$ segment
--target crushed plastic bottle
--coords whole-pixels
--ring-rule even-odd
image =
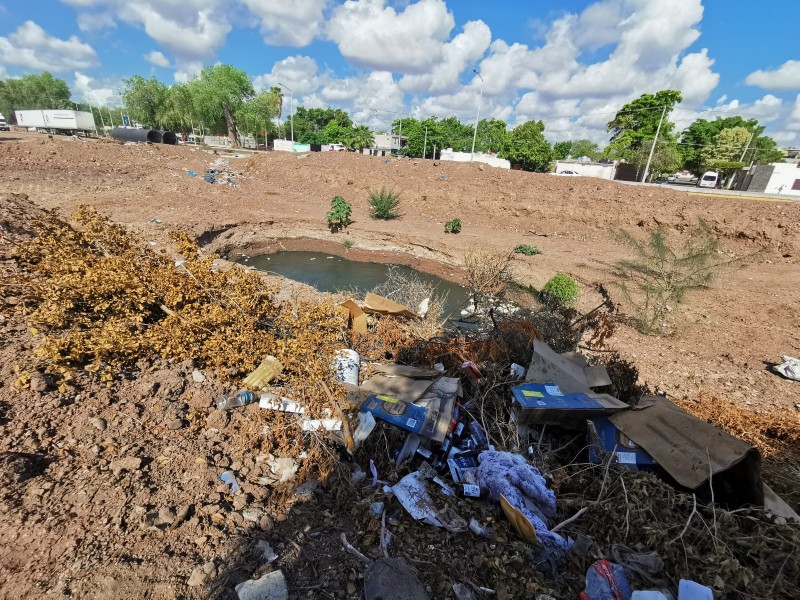
[[[228,410],[252,403],[256,400],[256,396],[253,392],[247,391],[241,391],[235,397],[221,396],[216,403],[216,409]]]

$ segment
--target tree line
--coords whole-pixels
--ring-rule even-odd
[[[549,171],[552,161],[588,156],[591,160],[624,160],[637,166],[640,175],[649,160],[651,177],[684,169],[697,173],[708,169],[727,173],[751,163],[762,164],[781,160],[783,154],[773,139],[763,134],[765,128],[755,119],[747,120],[740,116],[719,117],[714,120],[698,119],[679,134],[669,116],[683,99],[677,90],[661,90],[654,94],[644,94],[620,108],[605,129],[612,135],[605,149],[587,139],[549,143],[544,136],[545,127],[543,121],[529,121],[512,128],[500,119],[481,119],[477,125],[461,122],[456,117],[419,119],[404,117],[393,121],[390,133],[401,134],[407,142],[400,152],[411,157],[435,158],[434,153],[448,147],[458,151],[471,151],[474,139],[475,151],[495,154],[526,170]],[[123,112],[146,126],[185,132],[200,126],[215,133],[225,132],[235,147],[242,133],[266,140],[280,136],[288,139],[291,125],[282,113],[283,95],[279,86],[257,93],[247,73],[230,65],[206,66],[193,80],[168,86],[154,77],[148,79],[135,75],[123,81],[122,108],[101,110],[97,107],[71,102],[67,83],[47,73],[0,81],[0,110],[13,122],[14,111],[24,108],[74,108],[93,111],[96,122],[121,124]],[[341,143],[359,149],[372,146],[375,138],[367,126],[355,124],[345,110],[333,108],[307,108],[298,105],[292,119],[295,142],[311,144]]]

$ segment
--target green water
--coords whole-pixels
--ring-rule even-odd
[[[340,257],[317,252],[285,251],[272,254],[254,256],[249,258],[241,257],[236,262],[254,267],[260,270],[275,273],[287,278],[308,284],[322,292],[345,292],[353,294],[359,299],[363,298],[363,294],[386,281],[389,265],[380,263],[351,261]],[[422,281],[431,285],[438,294],[447,294],[445,314],[464,307],[467,293],[465,288],[435,276],[401,265],[394,265],[402,274],[415,276]],[[415,311],[417,307],[408,307]]]

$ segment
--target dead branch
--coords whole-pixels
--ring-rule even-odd
[[[340,539],[346,551],[353,555],[366,565],[370,565],[373,561],[364,555],[347,541],[346,534],[342,532]]]

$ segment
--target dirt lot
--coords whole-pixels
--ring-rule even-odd
[[[184,229],[212,250],[222,248],[252,253],[281,245],[279,239],[303,239],[283,245],[339,251],[360,259],[386,259],[388,250],[402,253],[403,261],[457,280],[465,251],[478,245],[504,251],[522,242],[537,245],[543,254],[513,261],[518,280],[538,288],[558,270],[574,276],[582,285],[580,307],[587,311],[600,302],[593,286],[610,283],[609,266],[626,254],[609,236],[612,226],[644,233],[661,224],[676,235],[702,218],[720,235],[727,256],[743,256],[764,249],[748,266],[725,273],[713,289],[688,296],[679,332],[671,337],[645,336],[623,324],[609,343],[639,368],[641,382],[689,405],[712,399],[799,424],[800,385],[768,372],[780,354],[800,355],[800,204],[707,198],[655,187],[500,170],[471,164],[386,159],[339,153],[300,155],[273,153],[226,160],[239,175],[236,185],[209,185],[200,177],[219,157],[194,148],[117,144],[13,133],[0,135],[0,194],[27,194],[28,199],[3,206],[2,221],[22,231],[40,206],[69,216],[78,204],[91,205],[139,234],[155,249],[166,247],[169,230]],[[268,496],[253,483],[244,483],[248,501],[231,498],[216,476],[225,468],[255,475],[260,468],[241,445],[255,407],[229,414],[214,410],[198,428],[186,429],[189,409],[207,409],[226,388],[211,376],[199,382],[192,364],[152,360],[138,376],[105,389],[90,385],[80,395],[60,393],[42,382],[21,393],[14,390],[15,368],[30,361],[34,345],[24,316],[4,296],[0,324],[0,437],[1,465],[0,598],[127,598],[232,597],[232,584],[247,578],[264,563],[253,548],[260,538],[277,549],[294,597],[359,597],[359,564],[339,549],[338,533],[348,531],[358,546],[374,542],[375,524],[369,515],[369,502],[384,498],[376,491],[343,498],[328,491],[307,505],[290,490]],[[525,551],[512,544],[466,544],[447,534],[444,551],[417,564],[435,597],[445,597],[453,580],[441,574],[450,569],[498,590],[497,598],[577,588],[538,583],[535,577],[515,588],[496,564],[525,565]],[[368,217],[367,192],[385,185],[401,193],[401,219],[378,222]],[[331,234],[323,222],[331,196],[342,195],[354,205],[354,222],[345,233]],[[422,541],[405,549],[425,553],[425,539],[442,535],[414,522],[405,535]],[[442,223],[456,216],[463,220],[462,234],[445,236]],[[796,474],[782,484],[782,489],[797,488]],[[354,239],[355,249],[346,251],[340,240]],[[497,524],[501,539],[515,535]],[[247,505],[262,511],[241,516]],[[6,260],[4,276],[14,267]]]

